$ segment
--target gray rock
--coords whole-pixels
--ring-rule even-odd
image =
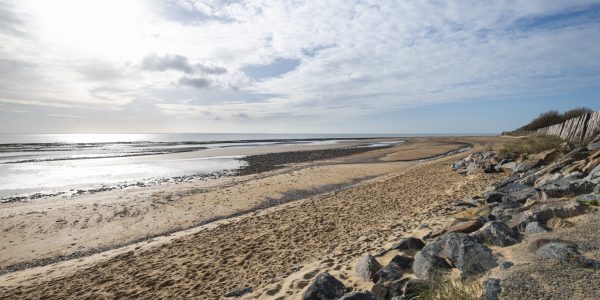
[[[411,251],[415,252],[420,250],[425,246],[424,242],[420,239],[413,237],[406,237],[408,238],[403,238],[398,242],[393,245],[392,248],[393,249],[401,251],[405,251],[409,252]]]
[[[388,281],[384,280],[380,280],[373,286],[372,291],[374,297],[379,300],[385,300],[392,299],[395,297],[402,297],[404,293],[403,294],[403,289],[408,279],[400,279]]]
[[[446,234],[427,244],[422,250],[417,253],[413,266],[414,273],[421,279],[428,279],[432,271],[439,269],[443,270],[447,267],[444,264],[446,259],[465,274],[471,275],[481,273],[497,266],[496,259],[492,254],[491,250],[478,242],[475,238],[463,233],[451,233]]]
[[[600,178],[600,165],[590,171],[590,172],[586,178],[587,179],[591,181],[596,179],[599,178]]]
[[[576,245],[571,243],[559,241],[549,241],[546,243],[544,243],[535,250],[535,254],[538,256],[550,259],[556,260],[576,266],[587,268],[590,267],[595,267],[596,263],[592,260],[582,255],[579,251]]]
[[[347,289],[341,282],[327,272],[323,272],[316,276],[315,278],[307,288],[303,294],[301,299],[308,300],[331,300],[338,299],[345,295]]]
[[[501,288],[500,281],[499,279],[492,278],[488,278],[484,283],[484,290],[482,295],[480,299],[483,300],[498,300],[501,292]]]
[[[531,222],[526,225],[524,232],[526,234],[532,234],[548,232],[549,231],[544,225],[540,223],[535,221],[536,222]]]
[[[568,218],[576,216],[585,213],[585,208],[582,204],[575,200],[570,200],[566,201],[562,200],[552,201],[549,200],[539,205],[532,208],[527,213],[536,220],[540,222],[545,223],[550,219],[555,217],[562,218]]]
[[[502,222],[498,221],[487,222],[481,229],[470,234],[470,236],[474,237],[478,242],[483,243],[490,243],[494,245],[503,247],[513,245],[519,242],[519,234],[510,228],[509,226]]]
[[[365,280],[373,281],[377,272],[383,267],[372,255],[366,254],[359,259],[355,268],[355,271],[357,275]]]
[[[413,271],[417,277],[424,279],[429,279],[429,276],[435,272],[444,272],[449,271],[452,267],[447,263],[445,259],[441,257],[430,252],[424,252],[421,249],[415,256],[413,264]]]
[[[376,299],[370,291],[360,291],[356,292],[353,292],[347,293],[340,298],[339,300],[374,300]]]
[[[510,173],[514,173],[516,168],[517,168],[517,163],[515,162],[507,162],[509,163],[505,163],[500,166],[500,169],[504,171],[505,172]]]
[[[515,192],[509,194],[510,199],[517,202],[524,203],[528,198],[536,196],[538,192],[538,189],[537,189],[533,187],[525,189]]]
[[[476,207],[477,205],[476,201],[470,200],[472,201],[459,200],[455,200],[450,204],[457,207],[462,207],[469,208]]]
[[[504,197],[508,194],[496,191],[491,191],[489,192],[484,193],[484,202],[487,203],[498,203],[502,202],[503,197]]]
[[[239,297],[251,292],[254,290],[250,287],[246,287],[244,288],[240,288],[236,289],[226,292],[223,296],[227,298]]]
[[[404,293],[404,297],[407,299],[414,299],[418,297],[422,294],[429,289],[429,287],[427,281],[415,279],[411,279],[406,282],[406,284]]]
[[[591,151],[594,151],[600,149],[600,135],[598,135],[588,144],[586,148]]]
[[[524,173],[534,168],[539,166],[542,162],[541,160],[537,159],[534,160],[526,161],[516,164],[518,165],[513,169],[515,173]]]
[[[514,265],[515,264],[510,261],[504,260],[500,260],[499,259],[498,264],[501,269],[508,269],[514,266]]]
[[[550,183],[555,182],[563,178],[563,174],[561,173],[548,173],[550,174],[545,174],[537,179],[534,184],[535,187],[541,187]]]
[[[570,180],[563,179],[547,184],[540,188],[550,197],[557,198],[590,193],[594,190],[595,186],[594,184],[586,179]]]
[[[519,192],[520,191],[531,188],[531,186],[525,185],[523,184],[509,183],[498,189],[496,191],[508,194],[511,193]]]
[[[411,270],[414,260],[412,257],[401,255],[396,255],[390,262],[390,264],[395,264],[403,270]]]
[[[512,219],[514,215],[518,214],[522,209],[523,205],[515,201],[505,199],[504,201],[496,206],[492,209],[491,214],[495,216],[498,220],[502,221],[507,222]]]
[[[377,283],[381,281],[383,282],[387,282],[394,281],[402,279],[403,275],[404,275],[403,268],[392,262],[391,262],[380,270],[374,275],[373,281]]]

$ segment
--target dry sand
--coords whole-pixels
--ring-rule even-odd
[[[443,138],[411,139],[407,145],[332,160],[294,165],[277,171],[244,177],[127,191],[115,191],[66,200],[48,199],[26,203],[11,204],[0,208],[2,234],[1,265],[6,266],[123,243],[159,233],[194,227],[176,234],[85,258],[7,274],[0,277],[0,297],[49,297],[53,298],[120,297],[144,297],[217,299],[230,289],[249,286],[256,290],[252,297],[295,296],[318,271],[327,269],[339,274],[349,286],[360,286],[347,269],[358,256],[366,252],[373,251],[421,223],[442,222],[449,211],[446,206],[449,201],[481,193],[495,178],[491,176],[461,177],[450,170],[449,165],[457,156],[423,163],[393,161],[423,158],[446,152],[466,143],[475,144],[478,150],[503,140],[499,138],[481,138]],[[270,199],[305,199],[206,226],[195,227],[197,223],[249,209]]]

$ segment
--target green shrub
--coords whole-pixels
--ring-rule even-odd
[[[564,141],[558,137],[554,136],[529,136],[524,138],[520,138],[506,143],[498,149],[499,155],[503,157],[516,157],[520,155],[530,154],[534,154],[542,152],[551,149],[556,148]]]

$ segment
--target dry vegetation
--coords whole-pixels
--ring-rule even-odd
[[[503,157],[515,157],[526,154],[534,154],[539,153],[543,151],[551,149],[556,148],[564,141],[558,137],[552,136],[529,136],[522,138],[506,143],[498,149],[498,153]]]

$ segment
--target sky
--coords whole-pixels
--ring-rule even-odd
[[[554,109],[562,111],[582,105],[600,111],[600,1],[571,0],[473,1],[353,1],[169,0],[52,0],[0,0],[0,133],[157,133],[167,132],[332,133],[495,133],[519,127],[544,111]]]

